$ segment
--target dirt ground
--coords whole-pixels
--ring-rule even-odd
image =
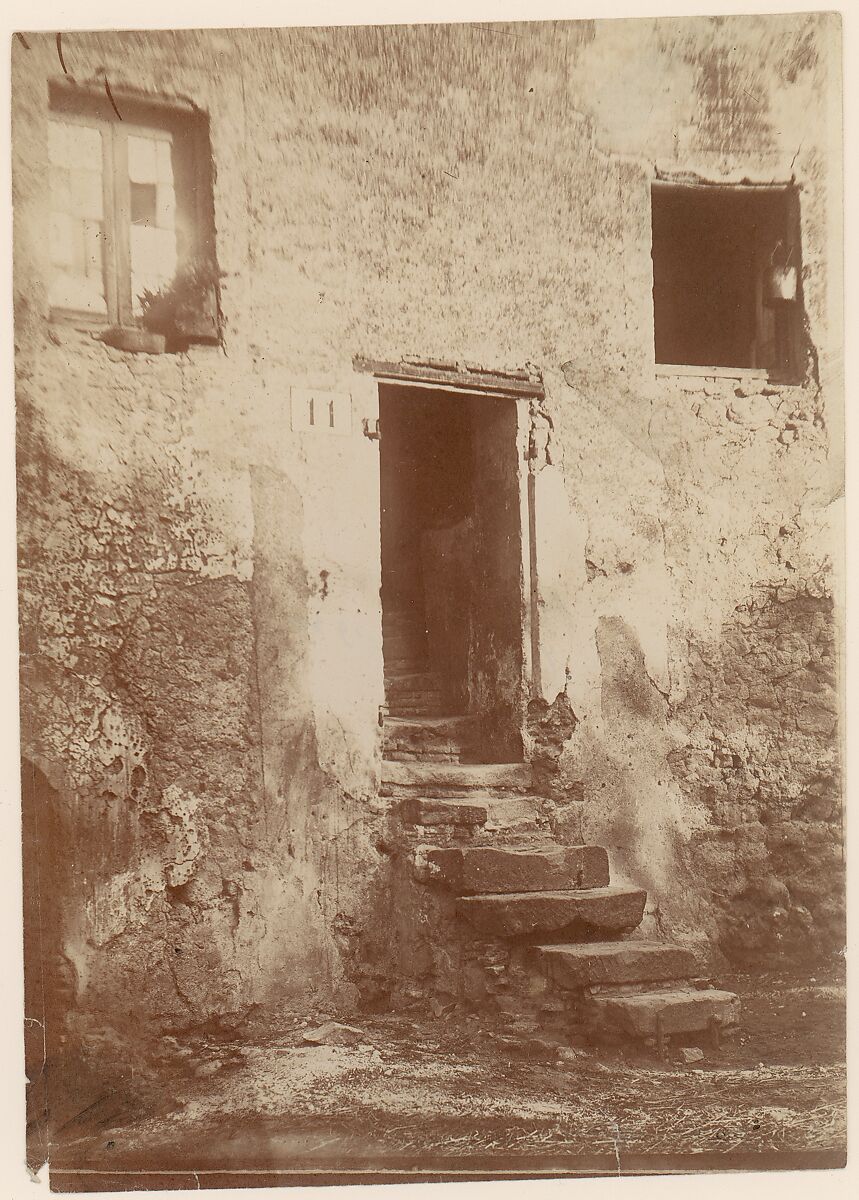
[[[141,1090],[146,1099],[118,1103],[104,1098],[63,1124],[51,1149],[51,1186],[62,1191],[275,1184],[362,1180],[482,1178],[752,1168],[839,1166],[846,1155],[844,971],[834,966],[810,976],[771,973],[726,976],[714,982],[742,996],[743,1026],[693,1064],[682,1061],[677,1047],[662,1061],[647,1047],[576,1050],[521,1031],[487,1027],[481,1020],[446,1014],[432,1021],[399,1015],[372,1016],[348,1022],[361,1030],[358,1045],[306,1045],[302,1037],[331,1013],[310,1013],[274,1033],[233,1040],[176,1039],[165,1046],[166,1072]]]

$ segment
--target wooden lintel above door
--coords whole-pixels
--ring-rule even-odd
[[[405,358],[396,363],[369,359],[355,355],[353,362],[354,370],[372,374],[378,378],[398,382],[458,389],[526,398],[542,398],[544,393],[542,380],[537,370],[491,371],[469,364]]]

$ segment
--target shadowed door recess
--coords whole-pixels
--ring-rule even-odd
[[[386,692],[385,757],[404,760],[482,762],[521,760],[522,654],[521,532],[517,462],[517,413],[514,399],[393,385],[380,385],[382,606]]]

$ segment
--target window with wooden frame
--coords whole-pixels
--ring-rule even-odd
[[[219,335],[210,153],[207,118],[197,110],[130,96],[85,91],[75,87],[57,86],[51,88],[48,140],[51,215],[49,300],[52,317],[103,326],[130,327],[142,325],[148,297],[168,298],[178,291],[184,302],[178,333],[188,340],[216,340]]]
[[[800,370],[801,276],[798,193],[794,186],[679,184],[659,183],[652,186],[652,237],[655,362],[667,372],[683,367],[735,369],[786,378],[795,377]]]

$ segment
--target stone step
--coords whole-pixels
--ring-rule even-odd
[[[526,795],[494,796],[485,792],[471,791],[459,797],[446,796],[440,797],[408,795],[400,801],[399,814],[403,823],[421,826],[474,826],[485,825],[488,831],[499,834],[509,830],[520,831],[524,827],[535,828],[535,823],[540,814],[540,798]]]
[[[401,676],[407,675],[424,674],[428,668],[425,654],[393,657],[384,652],[384,670],[386,676],[397,675]]]
[[[421,608],[402,609],[392,612],[383,610],[382,619],[383,629],[418,628],[424,629],[426,625],[425,617]]]
[[[389,704],[441,703],[443,695],[440,689],[410,690],[385,686],[385,694]],[[439,715],[450,715],[449,709]]]
[[[434,749],[423,749],[419,750],[386,746],[384,752],[386,760],[394,762],[413,763],[442,764],[457,763],[461,762],[462,752],[460,748]]]
[[[403,760],[418,758],[424,761],[455,761],[475,748],[477,739],[477,719],[472,716],[416,716],[403,718],[389,715],[384,719],[383,752],[385,758]]]
[[[693,955],[685,949],[666,943],[647,941],[621,941],[613,942],[545,945],[537,948],[537,953],[544,975],[561,988],[578,989],[593,985],[604,985],[649,982],[682,979],[694,974],[695,964]]]
[[[393,614],[382,614],[382,627],[385,632],[418,630],[422,633],[426,632],[427,622],[419,611],[412,610]]]
[[[451,737],[464,735],[474,730],[478,724],[478,718],[472,714],[450,714],[440,718],[409,720],[395,720],[390,722],[391,730],[420,738]]]
[[[513,831],[523,832],[535,829],[542,815],[542,800],[538,796],[527,794],[496,796],[486,793],[483,802],[487,809],[487,817],[486,828],[488,832],[497,833]],[[475,798],[481,793],[474,793]]]
[[[416,859],[416,868],[424,882],[437,882],[462,895],[481,893],[508,894],[549,891],[557,889],[581,889],[606,887],[609,882],[608,856],[603,848],[594,846],[508,848],[484,847],[420,847]]]
[[[382,618],[383,628],[390,627],[394,628],[404,626],[425,625],[425,620],[421,607],[409,607],[396,609],[383,609]]]
[[[455,799],[408,797],[402,801],[400,808],[400,816],[404,823],[422,826],[480,826],[486,823],[488,815],[488,809],[482,798],[468,799]]]
[[[433,705],[442,703],[443,695],[439,679],[434,673],[425,671],[399,675],[386,673],[384,681],[385,696],[390,708],[396,705]],[[448,710],[441,710],[440,715],[445,715]]]
[[[432,671],[422,671],[399,673],[390,672],[386,670],[384,678],[386,692],[395,694],[399,692],[409,693],[438,692],[440,688],[440,680],[438,674]]]
[[[422,616],[411,613],[406,614],[383,615],[382,622],[382,628],[385,633],[404,633],[419,632],[422,636],[426,636],[426,622]]]
[[[398,718],[423,717],[444,716],[446,707],[440,695],[434,699],[423,698],[412,700],[393,699],[388,701],[388,715]]]
[[[408,787],[418,789],[464,789],[526,791],[531,786],[532,774],[530,765],[523,763],[500,764],[412,763],[397,762],[382,759],[382,788],[389,787]]]
[[[441,715],[445,707],[440,701],[437,705],[403,706],[397,705],[395,709],[391,710],[392,715],[405,717],[418,716],[428,716]]]
[[[461,898],[457,905],[458,912],[480,931],[490,935],[506,937],[558,932],[569,929],[599,930],[619,933],[635,929],[642,920],[646,898],[645,890],[624,886],[608,886],[581,890],[562,890],[508,894],[484,894]]]
[[[635,1037],[652,1037],[657,1035],[657,1016],[661,1017],[662,1030],[665,1035],[704,1032],[715,1017],[722,1028],[738,1024],[740,1006],[738,997],[733,993],[713,989],[699,990],[678,988],[670,990],[648,992],[632,995],[612,995],[595,997],[590,1002],[599,1020]]]

